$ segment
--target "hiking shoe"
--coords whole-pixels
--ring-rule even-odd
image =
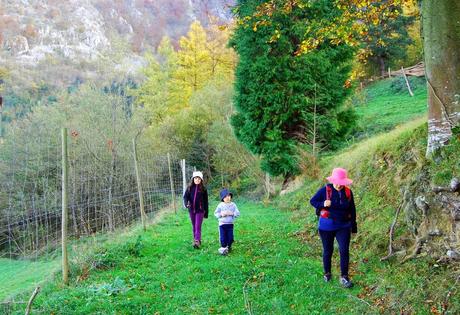
[[[328,273],[324,274],[323,278],[325,282],[329,282],[330,281],[332,277],[331,273]]]
[[[345,288],[350,288],[354,285],[353,284],[349,279],[348,276],[342,276],[341,278],[340,276],[340,281],[341,285]]]
[[[218,249],[219,254],[223,255],[227,255],[228,253],[228,248],[226,247],[222,247]]]

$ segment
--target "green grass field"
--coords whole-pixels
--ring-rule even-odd
[[[28,289],[32,288],[39,283],[51,278],[53,274],[59,267],[60,260],[48,261],[36,261],[18,260],[0,259],[0,302],[10,296],[20,293]]]
[[[35,311],[46,314],[242,314],[250,312],[254,314],[306,314],[361,313],[370,311],[369,306],[356,297],[361,289],[358,275],[355,279],[359,284],[353,289],[344,289],[338,284],[337,271],[331,283],[323,283],[320,253],[316,246],[308,247],[297,236],[301,234],[304,221],[293,217],[294,214],[252,203],[245,203],[237,201],[242,214],[235,226],[235,238],[234,251],[228,256],[220,256],[217,251],[219,246],[217,220],[211,217],[204,222],[202,249],[196,250],[191,247],[191,226],[186,212],[168,215],[159,223],[137,237],[133,235],[126,242],[131,245],[127,251],[119,247],[111,247],[105,256],[116,257],[109,269],[103,268],[89,272],[83,281],[73,281],[69,287],[63,287],[58,281],[45,287],[34,303]],[[17,307],[13,313],[22,313],[23,309]]]

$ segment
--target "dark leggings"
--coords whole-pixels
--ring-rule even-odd
[[[351,235],[351,228],[346,228],[334,231],[330,231],[318,230],[322,241],[323,249],[323,265],[325,273],[331,273],[331,262],[334,246],[334,238],[336,238],[339,246],[340,260],[341,276],[348,276],[349,262],[349,247]]]

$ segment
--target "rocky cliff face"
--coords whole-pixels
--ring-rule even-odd
[[[106,24],[101,13],[88,1],[69,1],[65,7],[54,6],[44,1],[16,1],[9,4],[3,14],[4,18],[9,19],[9,24],[3,30],[3,41],[2,50],[6,58],[10,58],[20,64],[35,65],[46,57],[55,55],[67,58],[86,58],[93,59],[98,58],[103,51],[110,48],[110,41],[106,33]]]
[[[164,35],[171,37],[174,42],[186,33],[191,22],[196,18],[206,24],[209,15],[217,16],[222,21],[227,21],[231,18],[230,7],[232,0],[73,0],[62,1],[58,0],[4,0],[0,5],[0,66],[33,68],[45,64],[73,64],[77,67],[102,59],[108,55],[124,56],[119,61],[140,65],[139,58],[147,50],[154,49]]]

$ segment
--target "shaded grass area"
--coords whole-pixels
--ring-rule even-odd
[[[72,276],[73,282],[69,287],[62,287],[58,281],[45,286],[33,306],[36,312],[62,314],[209,314],[217,313],[230,314],[245,314],[250,310],[255,314],[282,314],[367,313],[372,311],[369,306],[357,297],[361,289],[359,285],[350,291],[339,286],[337,276],[338,265],[334,265],[335,277],[331,283],[323,283],[320,255],[317,247],[305,245],[300,238],[305,222],[296,214],[257,204],[237,201],[242,214],[235,226],[235,239],[234,250],[227,258],[218,254],[218,233],[217,220],[210,218],[204,222],[203,245],[199,251],[191,247],[191,229],[187,213],[182,211],[177,215],[168,215],[157,225],[149,228],[147,232],[129,237],[124,245],[110,246],[95,255],[95,261],[88,264],[99,266],[87,273],[80,271]],[[12,313],[22,313],[17,307]]]
[[[33,287],[47,279],[50,279],[53,273],[59,268],[60,260],[42,261],[15,260],[5,259],[0,259],[0,301],[5,299],[13,295],[20,293]]]

